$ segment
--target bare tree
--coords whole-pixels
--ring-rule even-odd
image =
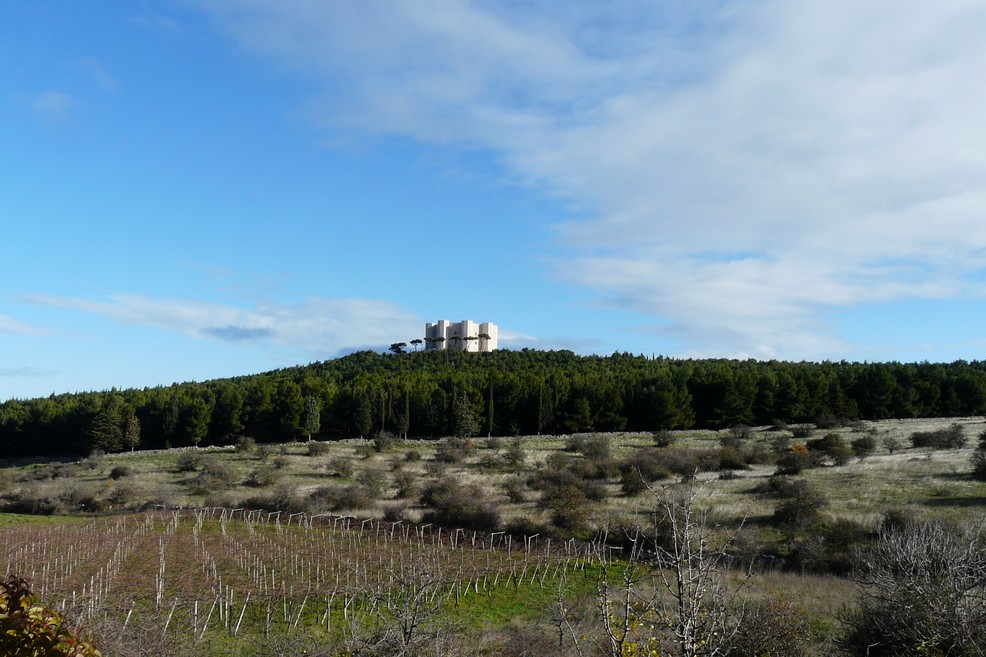
[[[419,563],[399,561],[388,570],[387,581],[370,595],[362,613],[352,620],[343,636],[343,644],[349,655],[385,655],[389,657],[432,656],[439,657],[454,654],[458,643],[452,620],[447,614],[441,614],[444,597],[440,594],[450,581]]]
[[[743,623],[746,607],[743,593],[749,572],[735,586],[727,586],[725,572],[725,549],[735,536],[735,531],[725,532],[710,522],[706,512],[700,509],[696,500],[702,488],[691,482],[666,487],[656,492],[653,533],[641,530],[621,538],[631,545],[629,558],[605,565],[599,588],[599,599],[605,643],[604,652],[611,657],[658,654],[680,657],[712,657],[728,654],[731,640]],[[612,572],[613,567],[619,567],[618,575]]]

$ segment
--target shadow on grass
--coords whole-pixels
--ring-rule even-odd
[[[986,507],[986,497],[978,496],[980,497],[952,497],[930,498],[923,501],[922,504],[926,506],[948,508],[961,508]]]

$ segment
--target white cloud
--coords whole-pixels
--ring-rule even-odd
[[[309,110],[323,126],[484,147],[499,155],[515,176],[579,206],[585,219],[557,225],[558,238],[571,252],[559,275],[597,290],[604,302],[653,314],[656,331],[671,332],[696,352],[801,358],[839,356],[845,345],[825,320],[828,309],[881,301],[984,296],[973,275],[986,267],[986,125],[981,116],[986,103],[986,45],[977,28],[986,22],[986,6],[978,0],[835,2],[760,0],[726,10],[712,2],[670,3],[662,10],[630,0],[607,4],[603,13],[591,3],[494,4],[453,0],[340,3],[255,1],[211,3],[221,22],[246,48],[306,74],[320,91]]]
[[[423,323],[403,309],[387,302],[373,300],[312,298],[302,303],[262,303],[249,310],[225,304],[181,299],[159,299],[136,295],[115,295],[107,302],[64,297],[36,296],[25,299],[34,303],[96,314],[119,322],[178,332],[196,337],[231,342],[258,342],[275,344],[305,351],[317,356],[357,346],[386,345],[394,341],[418,335],[423,331]]]
[[[81,104],[74,97],[59,91],[47,91],[34,98],[31,103],[32,108],[38,118],[44,121],[54,123],[62,123],[68,121],[72,118],[72,112]]]
[[[20,322],[8,316],[0,315],[0,333],[8,333],[30,335],[38,335],[44,333],[43,329]]]

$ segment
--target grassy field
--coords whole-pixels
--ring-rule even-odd
[[[561,599],[591,624],[600,564],[616,554],[592,540],[602,528],[646,524],[660,490],[678,480],[673,476],[651,482],[651,490],[635,495],[622,494],[618,465],[655,447],[651,433],[574,437],[604,443],[606,454],[591,457],[573,450],[573,436],[472,439],[450,458],[446,441],[355,440],[94,455],[76,462],[8,462],[0,470],[0,501],[6,508],[54,515],[0,514],[0,551],[7,556],[6,570],[30,577],[45,600],[123,642],[107,654],[124,654],[138,640],[137,628],[153,628],[159,654],[284,654],[312,645],[352,640],[352,621],[379,622],[381,610],[409,593],[407,587],[424,587],[434,619],[478,654],[514,654],[510,646],[538,644],[565,654],[565,642],[554,620]],[[825,654],[842,610],[852,603],[856,587],[848,578],[805,569],[804,546],[844,520],[858,533],[875,533],[889,510],[905,511],[910,518],[959,520],[981,515],[986,505],[986,484],[971,477],[970,456],[986,423],[983,418],[900,420],[827,428],[798,427],[676,432],[669,453],[718,453],[724,444],[738,444],[743,454],[760,454],[743,468],[698,473],[698,503],[713,523],[741,531],[746,556],[756,550],[791,565],[773,569],[763,560],[748,588],[753,597],[781,596],[811,619],[814,654]],[[766,492],[777,469],[778,446],[808,441],[834,433],[846,444],[863,435],[874,438],[875,452],[835,465],[822,459],[796,477],[825,496],[823,517],[793,530],[774,521],[778,498]],[[550,489],[537,485],[557,470],[592,463],[601,473],[592,481],[583,524],[573,528],[554,524],[551,507],[543,502]],[[438,481],[456,481],[463,505],[478,500],[497,513],[497,526],[462,530],[424,522],[437,503],[421,492]],[[954,450],[910,447],[913,433],[937,430],[958,423],[969,440]],[[502,531],[512,527],[529,528],[511,537]],[[281,653],[263,647],[287,645]]]

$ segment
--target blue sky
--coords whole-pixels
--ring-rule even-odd
[[[38,0],[0,5],[0,263],[0,400],[55,392],[151,386],[265,371],[421,337],[425,321],[470,319],[498,323],[503,347],[566,348],[581,353],[629,352],[687,357],[941,361],[982,359],[986,353],[986,65],[986,6],[979,0],[849,2],[666,0],[596,2],[424,0],[105,1],[89,3]]]

